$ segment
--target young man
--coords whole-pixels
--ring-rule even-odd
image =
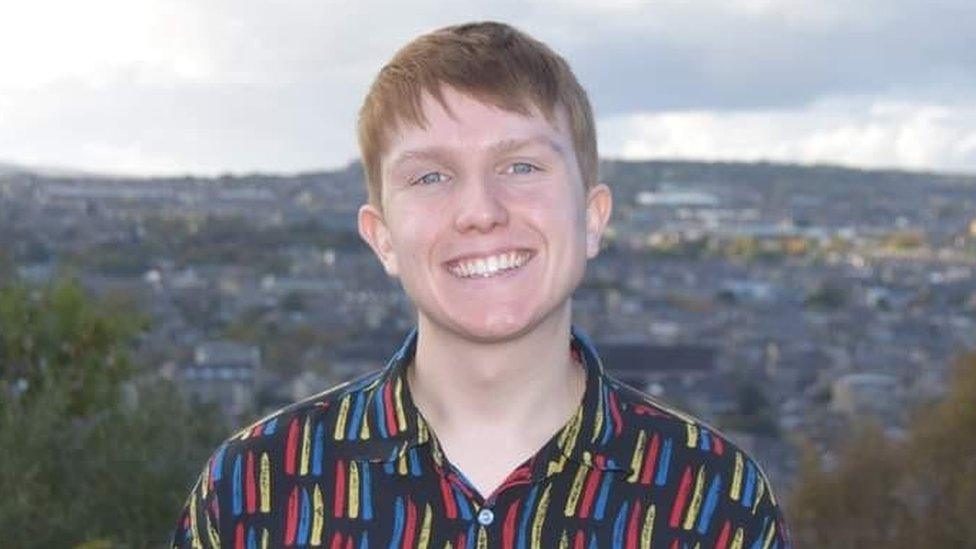
[[[587,260],[596,256],[611,210],[611,191],[597,180],[597,151],[589,101],[564,60],[543,44],[502,23],[476,23],[445,28],[413,40],[381,70],[360,111],[359,136],[370,198],[359,212],[359,230],[390,276],[397,277],[417,308],[417,324],[383,368],[284,409],[248,427],[222,445],[209,460],[184,509],[173,540],[176,546],[488,547],[786,547],[789,536],[767,480],[757,464],[715,430],[609,377],[588,338],[571,324],[571,294],[582,279]]]

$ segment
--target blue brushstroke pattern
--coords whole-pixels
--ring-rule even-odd
[[[347,427],[346,440],[357,440],[365,407],[364,396],[363,392],[358,392],[353,407],[351,417]]]
[[[242,457],[240,453],[235,458],[232,475],[232,506],[234,516],[239,516],[243,510],[242,485],[242,473],[241,469],[242,465]]]
[[[756,472],[755,467],[751,460],[746,460],[746,466],[747,470],[745,487],[741,502],[744,507],[750,507],[752,504],[752,500],[754,488]]]
[[[322,470],[324,446],[324,426],[322,421],[318,421],[316,425],[314,433],[312,459],[312,474],[317,477],[322,476]]]
[[[667,481],[668,472],[672,450],[672,438],[667,438],[664,442],[658,462],[658,467],[655,480],[655,484],[658,486],[664,486]]]
[[[710,525],[712,516],[717,505],[721,488],[721,474],[716,474],[713,478],[708,490],[705,500],[702,512],[699,517],[697,528],[698,534],[705,534]]]
[[[604,472],[598,497],[593,517],[598,520],[602,520],[604,516],[610,487],[613,477],[611,472]]]
[[[404,505],[402,496],[398,496],[395,503],[394,518],[394,523],[393,534],[389,545],[390,549],[395,549],[401,545],[401,538],[403,534],[404,524]]]
[[[371,520],[373,517],[373,510],[371,498],[370,462],[363,462],[363,466],[361,468],[361,478],[360,480],[362,496],[361,495],[362,516],[363,520]]]
[[[215,482],[221,480],[222,477],[223,463],[227,447],[226,442],[220,446],[214,458],[214,463],[213,478]]]
[[[520,521],[517,545],[518,549],[525,549],[527,545],[528,535],[528,527],[529,519],[532,514],[531,511],[535,506],[535,500],[538,494],[539,485],[535,483],[528,496],[525,505],[523,508],[525,511],[522,516]]]
[[[618,512],[614,522],[613,531],[612,546],[616,548],[624,546],[624,530],[626,522],[626,516],[629,505],[629,501],[624,501]]]
[[[297,545],[306,545],[310,531],[310,520],[311,510],[310,501],[307,488],[303,486],[302,490],[300,516],[297,533]]]

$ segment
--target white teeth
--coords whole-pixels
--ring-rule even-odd
[[[457,276],[464,278],[476,276],[485,277],[490,277],[502,271],[518,268],[524,264],[530,257],[529,253],[519,252],[509,252],[509,253],[490,256],[485,258],[480,258],[473,260],[459,262],[450,267],[451,272]]]

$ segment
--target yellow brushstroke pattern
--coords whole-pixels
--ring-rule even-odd
[[[567,444],[567,439],[571,439],[570,445],[574,444],[579,430],[582,416],[582,408],[578,408],[566,429],[562,431],[557,441],[559,446],[562,448]]]
[[[484,526],[479,526],[477,540],[476,545],[477,549],[487,549],[488,546],[487,541],[487,532]]]
[[[739,501],[742,481],[742,475],[743,463],[741,453],[736,450],[735,461],[733,479],[730,488],[730,498],[734,501]]]
[[[765,488],[765,483],[762,477],[757,475],[756,495],[755,495],[751,511],[754,515],[756,513],[759,503],[764,494]]]
[[[262,529],[261,548],[264,549],[269,549],[269,532],[267,528]]]
[[[563,471],[565,464],[567,460],[565,453],[560,453],[559,458],[555,460],[549,462],[547,470],[547,477],[555,473],[558,473]]]
[[[406,430],[406,421],[404,413],[404,409],[402,399],[402,378],[397,378],[395,389],[395,407],[398,426],[400,431]]]
[[[199,483],[200,488],[201,498],[206,499],[209,490],[209,484],[210,464],[209,461],[203,469]]]
[[[582,489],[583,483],[588,469],[585,465],[581,464],[579,465],[568,495],[564,511],[564,515],[568,517],[574,516],[576,506]]]
[[[197,518],[197,509],[196,502],[197,498],[191,493],[190,500],[190,505],[189,509],[190,521],[191,543],[194,548],[202,547],[202,544],[200,540]]]
[[[591,442],[595,442],[601,429],[603,422],[603,404],[602,391],[598,391],[598,404],[595,419],[593,432],[591,438]],[[602,383],[600,386],[602,390]]]
[[[691,530],[697,517],[702,502],[705,471],[704,465],[699,467],[696,477],[694,492],[691,502],[688,508],[683,526],[684,530]]]
[[[530,547],[542,547],[541,542],[542,531],[547,512],[552,484],[549,484],[544,491],[536,511],[531,530]]]
[[[417,549],[426,549],[429,547],[431,535],[432,510],[429,503],[425,507],[421,529],[419,533]]]
[[[310,542],[311,545],[316,546],[321,545],[322,539],[322,534],[324,523],[324,508],[323,495],[320,486],[316,483],[313,493],[313,504],[312,527]]]
[[[640,545],[641,549],[650,549],[652,540],[653,530],[653,526],[656,514],[656,506],[652,504],[646,510],[640,538]]]
[[[346,420],[350,405],[350,395],[346,394],[340,401],[339,409],[333,436],[334,440],[343,440],[346,427]]]
[[[771,486],[766,478],[765,473],[762,469],[757,466],[757,471],[759,472],[759,476],[764,480],[766,485],[768,489],[767,491],[767,495],[772,505],[777,505],[777,503]]]
[[[211,547],[220,547],[220,541],[219,536],[215,528],[210,519],[209,513],[206,516],[206,526],[209,539]]]
[[[407,461],[408,457],[408,453],[405,448],[404,450],[400,452],[398,459],[398,473],[403,476],[408,474],[408,463]]]
[[[731,544],[728,549],[742,549],[743,543],[744,533],[742,528],[738,527],[735,533]]]
[[[269,455],[263,451],[260,461],[259,483],[260,489],[260,511],[263,513],[268,513],[272,510],[270,504],[271,498],[270,473],[270,462]]]
[[[568,535],[566,529],[563,529],[561,533],[559,545],[559,549],[568,549],[569,544]]]
[[[310,418],[306,416],[303,429],[303,435],[301,451],[300,466],[300,475],[307,475],[309,471],[309,462],[311,446],[311,431]]]
[[[694,423],[686,423],[687,437],[687,446],[690,448],[695,448],[698,443],[698,428]]]
[[[776,531],[776,522],[772,520],[770,527],[764,540],[763,549],[768,549],[772,543],[774,535]]]
[[[631,466],[632,472],[627,478],[628,483],[635,483],[639,478],[641,466],[644,456],[646,441],[646,432],[642,430],[639,433],[635,448],[631,460]]]
[[[372,407],[366,405],[363,415],[362,420],[362,424],[360,429],[359,436],[360,440],[369,440],[371,436],[368,419],[369,417],[369,411]]]
[[[348,506],[347,516],[354,519],[358,518],[360,490],[359,485],[359,472],[357,462],[351,460],[349,463]]]
[[[435,442],[432,448],[432,452],[434,459],[435,463],[439,466],[443,466],[443,455],[440,450],[439,445]]]

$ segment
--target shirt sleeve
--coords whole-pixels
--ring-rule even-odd
[[[783,513],[774,495],[770,484],[765,474],[755,461],[747,457],[747,468],[755,468],[756,474],[753,490],[753,504],[750,513],[751,517],[745,524],[742,546],[760,549],[782,549],[793,548]]]
[[[171,541],[171,547],[175,549],[190,548],[221,548],[221,534],[219,526],[220,504],[217,492],[217,482],[223,454],[222,448],[216,451],[207,462],[195,483],[180,513]]]

